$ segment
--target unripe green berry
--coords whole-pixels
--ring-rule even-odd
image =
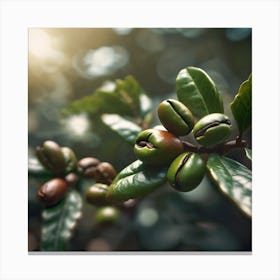
[[[66,165],[65,173],[67,174],[71,172],[76,170],[77,168],[77,159],[75,154],[72,149],[71,149],[68,147],[62,147],[61,149],[63,154]]]
[[[160,103],[158,107],[158,116],[161,122],[166,129],[174,134],[178,136],[187,135],[192,129],[194,125],[194,118],[191,112],[184,104],[177,100],[173,99],[169,99]]]
[[[62,148],[56,142],[52,141],[45,141],[41,147],[38,146],[36,149],[36,154],[39,160],[44,167],[48,170],[54,174],[59,175],[64,173],[66,166],[66,164],[62,150]]]
[[[87,189],[85,194],[86,198],[86,199],[90,204],[102,206],[108,204],[106,197],[106,194],[109,186],[104,184],[98,183],[96,183]]]
[[[119,211],[116,207],[110,206],[106,206],[98,209],[95,216],[96,222],[100,224],[116,223],[119,219]]]
[[[206,171],[206,164],[199,154],[186,152],[178,156],[171,164],[168,170],[167,178],[171,186],[175,189],[179,191],[186,192],[190,191],[194,189],[199,185],[203,178]]]
[[[184,151],[184,147],[182,143],[179,138],[178,138],[173,134],[167,131],[158,130],[154,129],[150,129],[142,131],[138,134],[134,148],[134,152],[137,158],[143,162],[148,164],[157,165],[161,165],[170,163],[175,157]]]
[[[225,141],[230,135],[232,131],[231,123],[229,119],[226,115],[219,113],[214,113],[206,116],[199,120],[195,125],[193,129],[193,133],[195,138],[198,143],[204,146],[211,146],[219,144]]]

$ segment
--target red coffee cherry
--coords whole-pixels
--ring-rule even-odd
[[[145,163],[155,165],[161,165],[170,163],[174,158],[184,151],[184,147],[182,143],[179,138],[178,138],[173,134],[167,131],[153,129],[149,129],[143,131],[139,133],[136,139],[136,143],[134,147],[134,152],[137,158]]]
[[[107,162],[101,162],[96,168],[94,177],[97,183],[110,184],[112,184],[111,183],[117,174],[117,173],[113,165]]]
[[[66,181],[60,178],[55,178],[43,184],[40,188],[37,194],[39,200],[46,206],[52,206],[58,203],[65,195],[68,189],[68,185]]]
[[[81,175],[88,178],[94,178],[96,171],[97,166],[100,164],[100,161],[97,159],[93,157],[88,157],[81,159],[78,163],[78,165]]]

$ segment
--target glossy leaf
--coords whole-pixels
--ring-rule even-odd
[[[41,251],[61,251],[66,249],[68,242],[72,235],[72,232],[76,225],[78,220],[81,216],[82,200],[80,195],[77,191],[73,190],[68,193],[64,199],[56,205],[52,207],[46,208],[42,213],[43,222],[42,231],[42,236]]]
[[[135,143],[135,140],[139,132],[142,130],[141,127],[130,121],[129,121],[122,117],[116,114],[103,114],[101,118],[103,122],[118,134],[127,142],[132,145],[136,144]]]
[[[251,187],[251,182],[252,176],[251,171],[244,166],[238,162],[228,158],[214,154],[211,154],[208,160],[207,165],[210,175],[211,179],[215,182],[221,191],[229,197],[232,201],[236,203],[239,208],[246,214],[251,217],[251,194],[252,192]]]
[[[239,129],[240,135],[247,129],[251,126],[252,110],[252,79],[250,74],[249,79],[242,83],[239,89],[237,94],[231,104],[231,109],[234,117],[237,123]]]
[[[87,113],[91,115],[95,115],[103,113],[117,113],[123,115],[132,115],[132,111],[130,107],[121,99],[118,93],[116,85],[114,83],[110,83],[111,86],[108,86],[108,83],[102,87],[98,89],[92,94],[84,97],[75,101],[65,108],[62,112],[65,116],[83,113]]]
[[[222,98],[213,80],[209,76],[206,72],[199,68],[193,67],[188,67],[181,70],[177,76],[176,81],[176,90],[179,101],[180,101],[186,105],[196,117],[200,118],[211,113],[224,113]]]
[[[247,148],[245,148],[245,152],[248,159],[252,160],[252,150]]]
[[[137,81],[131,76],[127,76],[124,80],[117,80],[114,82],[106,82],[103,86],[99,88],[92,94],[75,101],[62,111],[66,115],[78,114],[84,112],[92,115],[101,114],[103,113],[116,114],[134,117],[141,114],[140,109],[140,95],[143,91]]]
[[[129,199],[141,197],[155,190],[161,186],[166,180],[167,167],[159,167],[157,168],[145,165],[139,160],[137,160],[122,170],[116,177],[108,189],[107,198],[112,201],[125,201]]]

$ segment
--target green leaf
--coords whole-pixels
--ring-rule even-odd
[[[120,97],[117,91],[115,84],[107,83],[104,86],[96,90],[93,94],[89,95],[77,100],[72,103],[61,112],[66,116],[73,115],[83,113],[87,113],[91,115],[95,115],[103,113],[117,113],[123,115],[132,115],[131,109]]]
[[[245,148],[245,152],[248,159],[252,160],[252,150],[247,148]]]
[[[240,136],[242,136],[243,132],[250,127],[251,127],[252,109],[252,81],[251,74],[248,79],[242,83],[239,89],[237,94],[231,104],[231,109],[238,126]]]
[[[67,116],[68,115],[79,114],[83,112],[93,115],[102,114],[102,113],[117,114],[124,116],[140,116],[140,95],[143,91],[137,81],[131,76],[127,76],[124,80],[117,80],[114,82],[106,82],[103,86],[96,90],[92,95],[86,96],[81,99],[75,101],[62,111],[63,114]]]
[[[108,189],[107,198],[112,201],[125,201],[129,199],[141,197],[155,190],[161,186],[166,180],[167,167],[153,167],[145,165],[141,161],[137,160],[122,170],[116,177]]]
[[[126,119],[116,114],[103,114],[101,118],[103,122],[113,130],[119,134],[125,141],[132,145],[136,144],[135,143],[135,140],[139,132],[142,130],[141,127]]]
[[[200,118],[211,113],[216,113],[214,112],[223,113],[224,112],[222,98],[213,80],[209,76],[206,72],[199,68],[193,67],[188,67],[181,70],[177,76],[176,81],[176,89],[177,95],[179,100],[187,106],[196,117]]]
[[[61,251],[66,249],[68,242],[72,235],[72,232],[76,225],[78,220],[81,216],[82,200],[80,195],[77,191],[73,190],[68,193],[64,199],[56,205],[45,209],[42,214],[43,221],[42,232],[41,251]]]
[[[221,191],[229,197],[232,201],[236,203],[239,208],[246,214],[251,217],[251,180],[252,176],[251,171],[241,164],[231,159],[215,154],[211,154],[208,160],[207,165],[210,175],[211,179],[215,182]]]

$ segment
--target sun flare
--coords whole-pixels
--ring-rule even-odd
[[[29,32],[29,53],[33,55],[42,58],[46,58],[50,56],[53,51],[51,38],[50,37],[47,32],[41,29],[30,29]]]

